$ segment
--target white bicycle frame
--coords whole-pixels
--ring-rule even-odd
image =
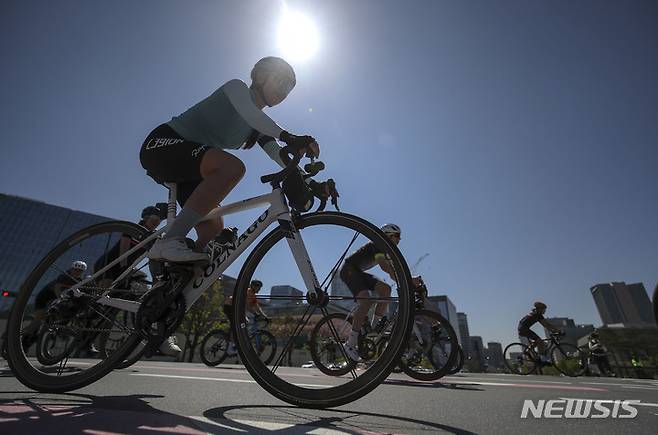
[[[207,214],[201,221],[212,220],[227,215],[255,208],[266,204],[270,205],[244,233],[240,235],[233,245],[220,245],[224,248],[212,258],[212,262],[204,268],[194,267],[194,276],[182,291],[188,311],[196,301],[220,276],[271,224],[277,221],[285,227],[285,236],[306,287],[310,293],[314,294],[320,285],[300,233],[294,226],[290,209],[280,188],[274,188],[272,193],[217,207]],[[91,282],[97,277],[137,251],[142,250],[152,241],[168,231],[173,224],[176,214],[176,183],[166,184],[169,188],[169,195],[166,225],[114,260],[98,271],[71,287],[75,296],[83,296],[84,292],[79,288]],[[112,286],[137,269],[137,265],[148,255],[145,251],[113,282],[109,289],[95,301],[99,304],[117,308],[130,312],[136,313],[141,305],[139,302],[109,296]]]

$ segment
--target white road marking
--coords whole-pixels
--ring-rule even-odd
[[[248,383],[257,384],[256,380],[250,379],[231,379],[225,378],[203,377],[192,376],[172,375],[155,374],[139,373],[132,373],[131,376],[141,376],[150,377],[171,378],[183,379],[198,380],[205,380],[223,382]],[[294,385],[302,387],[319,388],[325,388],[330,387],[335,385],[325,384],[321,385],[317,384],[310,384],[294,383]]]

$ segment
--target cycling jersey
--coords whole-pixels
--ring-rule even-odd
[[[58,297],[61,293],[63,291],[69,288],[79,281],[66,274],[60,274],[56,279],[46,284],[42,290],[37,295],[35,299],[35,309],[38,310],[46,309],[50,303]]]
[[[536,323],[544,319],[543,315],[539,313],[533,312],[532,312],[527,315],[523,317],[519,323],[518,328],[520,330],[524,329],[528,329],[534,325]]]
[[[364,271],[376,266],[381,259],[385,258],[385,255],[377,249],[374,243],[370,242],[360,248],[354,253],[345,259],[345,263],[348,263],[362,271]]]
[[[255,95],[243,81],[235,79],[226,83],[208,97],[190,108],[178,116],[172,118],[167,124],[181,136],[188,140],[223,149],[238,149],[244,144],[254,130],[266,135],[278,138],[283,130],[254,104]]]

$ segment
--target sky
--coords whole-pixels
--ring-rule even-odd
[[[642,282],[650,292],[658,281],[658,26],[658,3],[651,1],[359,1],[286,1],[286,7],[306,15],[317,26],[318,48],[310,59],[294,62],[298,85],[282,104],[266,112],[289,132],[316,136],[327,168],[321,175],[337,180],[342,209],[379,225],[393,222],[403,227],[401,249],[410,265],[429,254],[417,267],[433,294],[447,294],[459,310],[468,313],[470,334],[506,344],[515,338],[516,324],[536,299],[549,304],[548,315],[573,318],[578,323],[601,324],[589,288],[596,283],[615,281]],[[165,190],[146,176],[137,156],[142,142],[151,129],[203,99],[229,79],[248,80],[251,67],[262,56],[283,54],[276,38],[285,3],[278,1],[62,1],[4,1],[0,7],[0,191],[119,219],[136,220],[144,205],[165,200]],[[274,171],[273,162],[257,148],[234,152],[247,166],[247,175],[225,202],[267,193],[258,176]],[[254,215],[226,219],[228,224],[244,228]]]

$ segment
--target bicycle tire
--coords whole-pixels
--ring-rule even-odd
[[[393,242],[377,227],[361,218],[341,212],[316,212],[300,216],[295,219],[295,227],[300,230],[318,225],[336,225],[356,231],[381,246],[385,246],[386,253],[395,273],[399,278],[398,289],[398,318],[391,338],[384,354],[361,375],[346,383],[328,388],[308,388],[290,383],[278,377],[264,365],[252,348],[248,340],[247,326],[244,322],[247,288],[258,265],[268,251],[279,241],[284,239],[289,232],[279,226],[263,237],[246,260],[239,274],[233,298],[235,308],[233,313],[239,352],[241,359],[252,376],[260,386],[277,398],[296,406],[321,409],[343,405],[364,396],[384,381],[400,358],[411,327],[411,319],[413,311],[413,293],[410,288],[411,276],[403,256]]]
[[[551,351],[551,360],[554,366],[558,371],[566,376],[573,377],[581,376],[586,371],[586,355],[577,347],[569,343],[556,343]],[[571,371],[561,364],[558,358],[577,353],[577,358],[576,358],[566,366],[570,366],[574,364],[578,364],[577,370]]]
[[[220,329],[216,329],[211,331],[206,335],[202,341],[200,351],[200,357],[202,361],[205,364],[210,367],[214,367],[222,363],[228,356],[227,349],[218,349],[222,352],[215,358],[208,358],[206,355],[206,348],[210,339],[214,337],[218,337],[223,340],[228,345],[229,341],[229,337],[227,333]]]
[[[460,346],[457,347],[458,354],[455,365],[454,366],[447,374],[449,375],[453,375],[459,372],[463,367],[465,359],[465,354],[464,356],[463,348]]]
[[[262,350],[259,356],[265,365],[269,365],[274,358],[276,354],[277,347],[276,338],[269,331],[263,330],[257,330],[257,334],[261,335],[260,340],[264,341],[262,340],[269,342],[271,346],[269,355],[263,358]],[[264,340],[263,337],[267,338]]]
[[[400,363],[402,369],[407,375],[417,380],[428,381],[436,380],[446,375],[453,366],[457,357],[458,338],[456,333],[448,321],[439,312],[425,309],[420,310],[416,310],[414,314],[414,323],[416,317],[421,317],[432,318],[442,326],[448,334],[448,339],[450,346],[450,354],[445,363],[441,365],[435,358],[434,353],[430,352],[427,357],[430,362],[435,369],[440,365],[442,366],[433,372],[422,372],[407,365],[404,358],[401,358]],[[411,343],[411,338],[408,343]]]
[[[339,366],[336,364],[326,365],[322,359],[322,355],[320,351],[325,351],[328,345],[335,346],[335,342],[329,344],[321,342],[319,334],[328,321],[335,319],[341,322],[346,321],[351,323],[351,317],[347,319],[344,314],[337,313],[333,313],[316,324],[311,333],[310,340],[310,353],[313,361],[318,369],[323,373],[329,376],[342,376],[350,372],[350,370],[355,367],[355,363],[351,361],[346,361],[344,366]],[[349,329],[351,332],[351,325]]]
[[[518,368],[511,363],[512,357],[508,358],[510,349],[513,349],[513,345],[522,348],[522,355],[526,355],[525,354],[528,349],[528,346],[519,342],[508,344],[503,353],[504,359],[504,363],[507,368],[511,373],[519,375],[529,375],[534,373],[538,370],[539,366],[535,361],[529,361],[533,364],[527,372],[519,371]]]
[[[61,242],[44,257],[30,274],[23,284],[9,316],[7,327],[8,354],[10,365],[16,378],[24,385],[38,391],[48,393],[61,393],[81,388],[90,384],[108,374],[124,357],[140,339],[139,334],[131,334],[121,350],[114,353],[97,364],[66,376],[51,376],[33,366],[25,354],[21,341],[21,330],[24,311],[35,287],[54,262],[71,247],[92,236],[103,233],[111,233],[116,232],[138,238],[142,238],[148,233],[146,229],[134,223],[122,221],[110,221],[93,225],[78,231]]]

